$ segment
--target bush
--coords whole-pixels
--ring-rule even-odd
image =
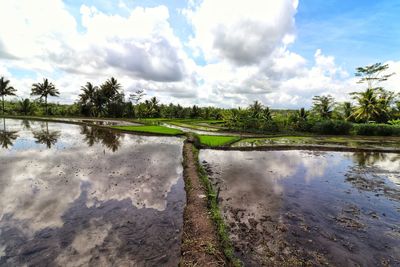
[[[300,119],[292,123],[292,126],[293,130],[297,131],[306,132],[310,132],[312,127],[313,127],[313,122],[311,121],[306,120],[302,119]]]
[[[396,125],[400,126],[400,119],[395,119],[397,120],[391,120],[387,122],[392,125]]]
[[[336,120],[325,120],[323,121],[318,121],[312,126],[311,131],[315,133],[321,134],[338,135],[345,135],[349,134],[349,133],[352,128],[352,124],[348,122],[344,121]]]
[[[354,133],[358,135],[375,136],[400,136],[400,126],[396,125],[380,124],[355,124],[353,128],[354,128]]]

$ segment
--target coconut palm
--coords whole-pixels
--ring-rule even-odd
[[[78,96],[80,97],[80,101],[84,103],[93,103],[94,98],[96,90],[98,89],[98,87],[89,82],[87,82],[86,85],[81,87],[82,93]]]
[[[9,86],[9,82],[11,81],[4,79],[6,78],[2,77],[0,79],[0,95],[2,98],[2,112],[4,116],[5,110],[5,99],[4,101],[5,96],[8,96],[15,95],[16,89],[11,86]]]
[[[82,93],[78,96],[80,97],[79,102],[87,108],[90,116],[94,116],[96,112],[95,104],[98,102],[96,98],[97,98],[98,91],[98,87],[87,81],[86,85],[81,87]]]
[[[48,113],[47,100],[48,96],[51,96],[58,97],[59,93],[58,89],[56,89],[53,83],[49,82],[47,78],[46,77],[43,81],[43,83],[34,83],[32,86],[32,88],[31,95],[35,95],[39,96],[39,98],[41,101],[44,97],[45,103],[46,116]]]
[[[367,88],[366,91],[362,92],[354,92],[350,94],[354,97],[352,98],[357,101],[358,105],[353,114],[355,118],[355,119],[359,120],[368,121],[372,120],[379,116],[381,112],[381,109],[380,102],[374,88]]]
[[[56,144],[61,134],[59,131],[49,131],[48,124],[48,122],[45,122],[46,128],[41,130],[42,131],[35,131],[33,132],[33,136],[36,140],[35,142],[38,144],[42,144],[46,145],[46,147],[50,149],[52,146]]]
[[[272,115],[270,111],[269,107],[267,107],[263,109],[261,116],[262,119],[266,121],[271,121],[272,119]]]
[[[19,110],[22,114],[27,115],[32,112],[33,106],[33,105],[31,101],[27,98],[22,100],[21,100],[18,102],[19,106]]]
[[[332,113],[332,108],[333,108],[335,104],[334,99],[332,96],[328,95],[326,96],[317,96],[313,97],[313,108],[314,112],[320,116],[321,118],[326,119],[330,118]]]
[[[110,78],[110,79],[106,81],[102,86],[101,84],[101,89],[104,96],[105,97],[110,101],[117,95],[119,94],[119,90],[121,89],[121,84],[119,84],[117,80],[113,77]]]
[[[297,115],[300,119],[307,120],[308,114],[308,112],[304,109],[306,108],[302,108],[297,111]]]
[[[251,115],[251,117],[256,118],[258,118],[262,116],[263,110],[263,106],[260,102],[256,100],[256,101],[252,102],[254,103],[250,105],[249,108]]]
[[[344,102],[339,106],[339,110],[341,114],[341,115],[345,121],[352,121],[353,119],[354,106],[353,106],[351,102]]]
[[[0,146],[5,149],[7,149],[11,146],[13,146],[13,142],[18,138],[18,135],[16,131],[0,131]]]

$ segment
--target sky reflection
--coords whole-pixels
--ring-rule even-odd
[[[179,235],[185,197],[182,184],[182,140],[178,138],[135,136],[97,129],[91,127],[52,123],[34,122],[29,123],[16,120],[7,120],[7,128],[18,131],[18,138],[14,139],[14,144],[0,153],[0,252],[4,256],[0,260],[0,265],[7,261],[18,265],[23,259],[15,257],[16,235],[21,239],[33,240],[30,246],[36,246],[34,242],[44,242],[40,236],[50,230],[54,238],[59,235],[54,233],[73,226],[65,222],[72,220],[82,225],[76,228],[81,230],[55,240],[51,239],[56,244],[68,243],[68,249],[54,254],[53,260],[64,266],[73,255],[78,255],[73,264],[88,262],[93,256],[98,248],[107,240],[109,246],[126,243],[115,228],[116,224],[126,224],[128,220],[124,222],[119,220],[124,217],[120,213],[115,219],[107,219],[101,211],[111,205],[118,211],[127,213],[134,220],[146,213],[146,224],[152,224],[155,236],[163,229],[161,219],[172,223],[168,218],[172,216],[173,226],[164,234],[174,234],[178,239],[171,239],[174,245],[171,249],[171,253],[179,253]],[[71,209],[89,211],[76,217],[70,214]],[[107,258],[107,262],[113,263],[113,259]],[[139,230],[131,226],[131,231]],[[151,235],[151,232],[145,232],[144,235]],[[44,135],[39,138],[36,133]],[[117,253],[116,247],[113,251]]]

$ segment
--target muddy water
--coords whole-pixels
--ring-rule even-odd
[[[216,188],[220,187],[220,203],[224,218],[229,226],[236,253],[246,266],[298,266],[305,265],[318,266],[322,265],[339,266],[400,266],[400,154],[287,151],[252,152],[204,150],[200,152],[200,158]]]
[[[0,131],[0,266],[177,266],[180,255],[180,244],[185,197],[181,166],[182,140],[178,138],[148,137],[120,134],[87,126],[14,120],[6,120],[6,130]]]

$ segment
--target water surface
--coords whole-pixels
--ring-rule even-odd
[[[364,153],[286,151],[251,152],[202,150],[200,154],[200,159],[209,174],[215,187],[220,189],[220,205],[238,256],[248,266],[296,266],[300,265],[367,266],[400,266],[400,154]]]
[[[26,264],[36,266],[175,266],[179,263],[183,211],[185,199],[181,162],[182,158],[182,139],[171,137],[152,137],[129,135],[92,127],[58,123],[37,122],[17,120],[5,120],[6,128],[0,131],[0,266],[22,266]]]

